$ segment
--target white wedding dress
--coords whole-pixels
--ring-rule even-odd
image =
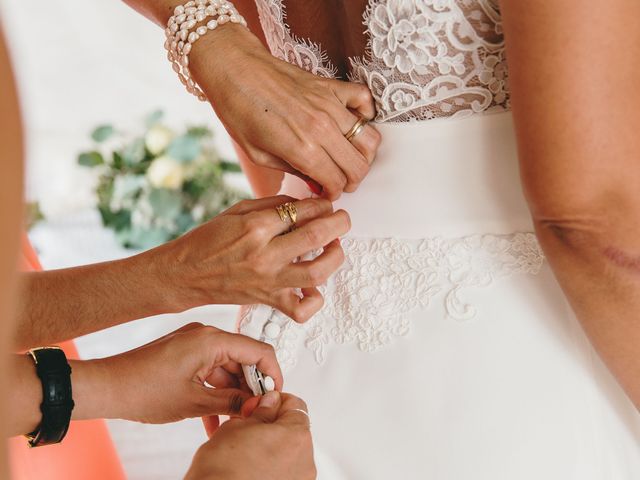
[[[335,205],[350,212],[354,229],[342,241],[347,261],[324,288],[326,303],[321,312],[303,326],[264,306],[247,307],[241,313],[240,331],[273,343],[285,372],[285,389],[304,398],[309,403],[320,480],[428,479],[433,480],[640,480],[640,416],[593,351],[556,282],[537,243],[520,187],[499,8],[490,0],[371,0],[365,16],[370,49],[365,57],[352,59],[352,80],[368,83],[378,104],[377,124],[384,139],[369,176],[356,193],[344,195]],[[284,6],[280,0],[256,0],[261,19],[272,53],[319,75],[330,76],[335,71],[318,44],[297,37],[286,24]],[[309,196],[307,186],[287,175],[281,192],[300,197]]]

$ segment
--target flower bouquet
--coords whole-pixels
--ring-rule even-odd
[[[239,165],[221,159],[212,144],[212,131],[205,127],[190,127],[180,134],[162,124],[162,112],[155,112],[147,118],[146,127],[143,134],[132,138],[119,133],[111,125],[104,125],[95,129],[91,135],[95,145],[93,150],[81,153],[78,158],[78,163],[83,166],[99,169],[100,175],[97,187],[97,206],[104,225],[114,230],[119,243],[128,248],[145,249],[153,247],[179,236],[216,215],[248,195],[228,184],[226,174],[240,172]]]

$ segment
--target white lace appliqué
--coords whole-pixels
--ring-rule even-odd
[[[459,117],[491,110],[502,111],[509,109],[508,77],[500,13],[492,0],[371,0],[365,16],[365,23],[369,37],[369,51],[365,58],[352,60],[352,80],[368,84],[377,102],[378,112],[377,120],[398,122],[446,117]]]
[[[293,35],[289,27],[286,23],[286,13],[282,0],[255,0],[262,28],[272,55],[316,75],[329,78],[334,78],[337,71],[319,45]]]
[[[369,0],[369,5],[364,15],[364,22],[368,39],[368,52],[363,58],[351,58],[351,80],[368,84],[376,100],[378,113],[376,120],[380,122],[399,122],[428,120],[436,118],[466,116],[479,113],[506,110],[510,108],[506,60],[501,18],[496,0]],[[320,76],[335,77],[336,70],[318,44],[294,36],[285,22],[285,13],[282,0],[256,0],[263,29],[272,53],[280,58]]]
[[[408,314],[416,309],[425,309],[440,295],[447,316],[456,320],[468,320],[476,316],[476,307],[463,300],[465,289],[486,287],[498,278],[516,274],[538,274],[543,263],[544,257],[534,233],[517,233],[509,235],[478,235],[455,239],[434,238],[417,240],[375,239],[346,239],[342,241],[346,256],[345,263],[322,290],[325,297],[325,307],[305,325],[297,324],[275,310],[271,318],[281,326],[279,335],[272,340],[282,367],[288,370],[295,365],[300,345],[304,344],[320,365],[326,360],[330,344],[355,345],[363,352],[372,352],[389,345],[397,338],[408,334],[411,327]],[[241,332],[254,320],[252,309],[246,309],[241,320]]]

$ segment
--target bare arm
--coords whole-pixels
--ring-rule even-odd
[[[15,277],[21,216],[22,194],[22,171],[23,153],[21,123],[17,96],[10,63],[1,28],[0,31],[0,145],[2,145],[2,172],[0,176],[0,220],[2,224],[2,233],[0,237],[0,390],[0,438],[4,438],[7,432],[6,403],[5,394],[8,390],[8,375],[10,371],[6,361],[9,349],[9,342],[14,325],[13,299],[15,298]],[[0,477],[8,479],[6,452],[4,446],[0,451]]]
[[[588,0],[580,3],[568,0],[549,2],[542,0],[503,0],[501,4],[505,28],[514,114],[519,145],[523,183],[542,246],[559,281],[594,346],[635,404],[640,407],[640,92],[637,87],[640,77],[640,31],[637,27],[640,5],[637,0]]]

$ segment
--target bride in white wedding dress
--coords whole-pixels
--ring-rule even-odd
[[[342,242],[347,260],[324,288],[325,307],[302,326],[264,305],[243,309],[240,331],[273,343],[285,372],[286,388],[309,402],[320,479],[574,480],[640,479],[640,415],[596,354],[555,279],[534,232],[534,222],[522,192],[500,7],[493,0],[371,0],[364,13],[367,52],[349,56],[349,80],[368,84],[377,102],[376,127],[384,139],[370,173],[356,193],[343,195],[335,205],[350,212],[353,228]],[[321,76],[335,76],[341,67],[323,48],[322,34],[307,38],[297,28],[288,6],[280,0],[255,0],[265,37],[273,54]],[[299,198],[310,196],[307,184],[287,174],[280,191]],[[521,153],[521,160],[535,150],[535,145]],[[544,138],[545,125],[536,124],[540,137]]]

